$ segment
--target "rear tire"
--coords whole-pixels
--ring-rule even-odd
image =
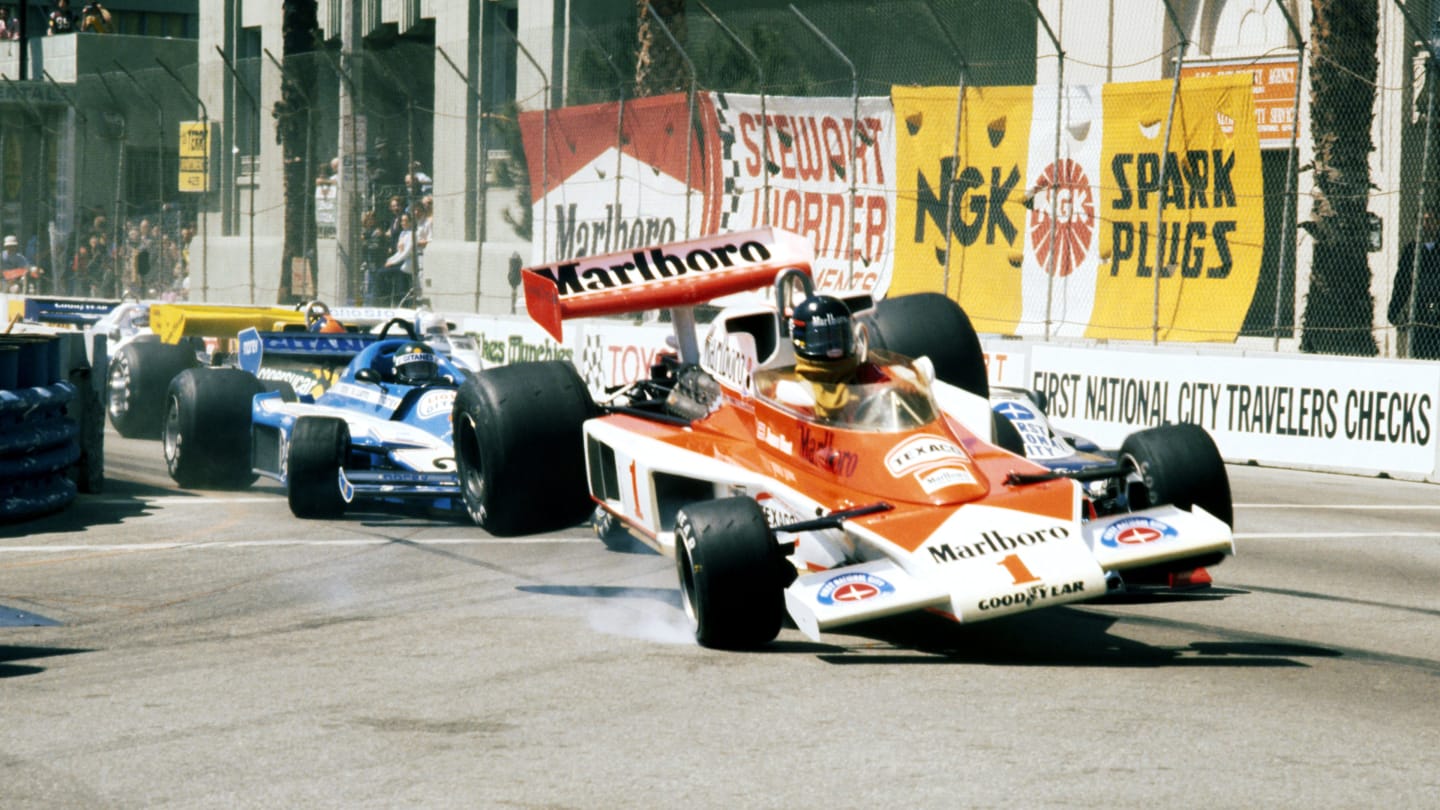
[[[164,454],[171,477],[181,486],[187,488],[244,488],[257,479],[251,468],[251,412],[253,397],[263,390],[259,382],[253,375],[239,369],[202,367],[184,370],[171,381],[165,400]]]
[[[675,535],[675,557],[685,611],[694,628],[696,640],[703,646],[726,649],[754,648],[772,642],[779,633],[784,613],[784,560],[757,503],[746,496],[692,503],[677,512]]]
[[[476,524],[497,535],[519,535],[574,525],[585,519],[593,507],[586,478],[582,425],[598,412],[583,381],[569,362],[551,361],[509,365],[478,373],[460,387],[453,413],[455,456],[466,510]]]
[[[937,379],[984,398],[989,396],[988,376],[982,346],[969,318],[956,302],[939,293],[919,293],[880,300],[877,305],[873,323],[877,334],[872,334],[872,345],[911,358],[926,356],[931,360]]]
[[[111,423],[119,434],[128,438],[158,438],[162,432],[166,414],[166,395],[169,384],[180,371],[197,366],[195,351],[185,342],[177,345],[165,344],[156,335],[142,335],[118,349],[109,362],[106,387],[106,407]]]
[[[350,438],[347,423],[341,418],[309,416],[297,419],[291,432],[287,458],[288,503],[293,516],[304,519],[334,519],[343,515],[347,504],[341,494],[338,475],[348,454]]]

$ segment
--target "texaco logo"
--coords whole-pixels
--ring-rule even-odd
[[[1053,253],[1053,274],[1058,277],[1067,277],[1079,266],[1089,251],[1096,228],[1095,202],[1089,181],[1079,163],[1069,159],[1061,159],[1058,163],[1049,165],[1038,180],[1029,217],[1030,241],[1041,267],[1050,273]],[[1056,221],[1053,230],[1050,221],[1053,210]]]

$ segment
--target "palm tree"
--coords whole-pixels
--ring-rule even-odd
[[[296,303],[300,297],[293,287],[291,269],[295,258],[313,256],[315,251],[315,229],[312,179],[309,175],[309,140],[313,134],[311,130],[310,101],[315,91],[314,60],[302,56],[313,51],[318,31],[317,0],[284,0],[282,28],[283,46],[281,99],[275,104],[274,115],[277,120],[277,136],[282,146],[283,164],[284,228],[278,299],[281,304]],[[314,268],[308,270],[313,281]]]
[[[1312,0],[1311,124],[1314,141],[1314,200],[1310,230],[1314,242],[1311,283],[1303,314],[1302,351],[1363,356],[1378,354],[1373,332],[1373,298],[1370,291],[1371,275],[1367,261],[1368,201],[1370,187],[1369,156],[1373,149],[1371,135],[1377,62],[1379,0]]]
[[[654,24],[654,19],[646,9],[653,6],[655,12],[678,42],[684,43],[686,37],[685,0],[636,0],[638,28],[638,45],[636,61],[635,97],[643,97],[687,90],[689,83],[689,77],[680,54],[671,45],[668,38]]]

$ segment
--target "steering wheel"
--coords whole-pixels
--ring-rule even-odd
[[[382,328],[380,334],[382,340],[389,334],[392,326],[398,325],[405,333],[410,338],[414,340],[420,340],[419,336],[416,332],[413,324],[405,319],[395,317],[386,322]]]
[[[313,329],[314,324],[322,318],[330,314],[328,306],[319,300],[315,300],[304,304],[304,320],[307,330]]]

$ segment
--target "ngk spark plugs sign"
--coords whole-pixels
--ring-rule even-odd
[[[1327,359],[1292,356],[1205,356],[1171,353],[1036,346],[1031,351],[1030,387],[1048,395],[1047,414],[1059,426],[1092,439],[1104,447],[1118,447],[1128,433],[1162,424],[1190,422],[1208,430],[1226,459],[1428,475],[1436,471],[1440,402],[1440,365],[1410,361]]]
[[[1166,81],[1106,85],[1101,215],[1100,250],[1103,259],[1088,338],[1149,338],[1156,307],[1156,273],[1158,269],[1160,340],[1233,341],[1243,323],[1257,284],[1264,238],[1263,184],[1249,75],[1231,75],[1187,80],[1175,107],[1169,145],[1163,143],[1171,83]]]
[[[742,94],[715,94],[714,99],[719,127],[725,195],[720,216],[721,231],[743,230],[772,225],[806,236],[815,249],[814,276],[818,288],[830,290],[863,290],[880,297],[888,287],[893,259],[893,215],[895,198],[893,113],[889,97],[865,97],[856,102],[849,98],[764,97]]]
[[[714,108],[706,96],[696,97],[696,121],[692,123],[686,94],[671,94],[627,101],[521,113],[520,122],[531,185],[533,216],[532,262],[538,264],[601,255],[714,233],[719,225],[717,151],[706,146],[715,142]]]
[[[1182,84],[1168,143],[1163,144],[1172,84],[1164,81],[1067,88],[1057,110],[1054,87],[967,87],[959,121],[955,88],[895,88],[892,93],[896,122],[896,268],[890,294],[942,289],[962,304],[979,330],[1009,334],[1082,334],[1090,337],[1149,338],[1156,308],[1156,273],[1159,268],[1159,337],[1170,340],[1234,340],[1253,295],[1263,246],[1263,189],[1252,99],[1247,75],[1190,79]]]

